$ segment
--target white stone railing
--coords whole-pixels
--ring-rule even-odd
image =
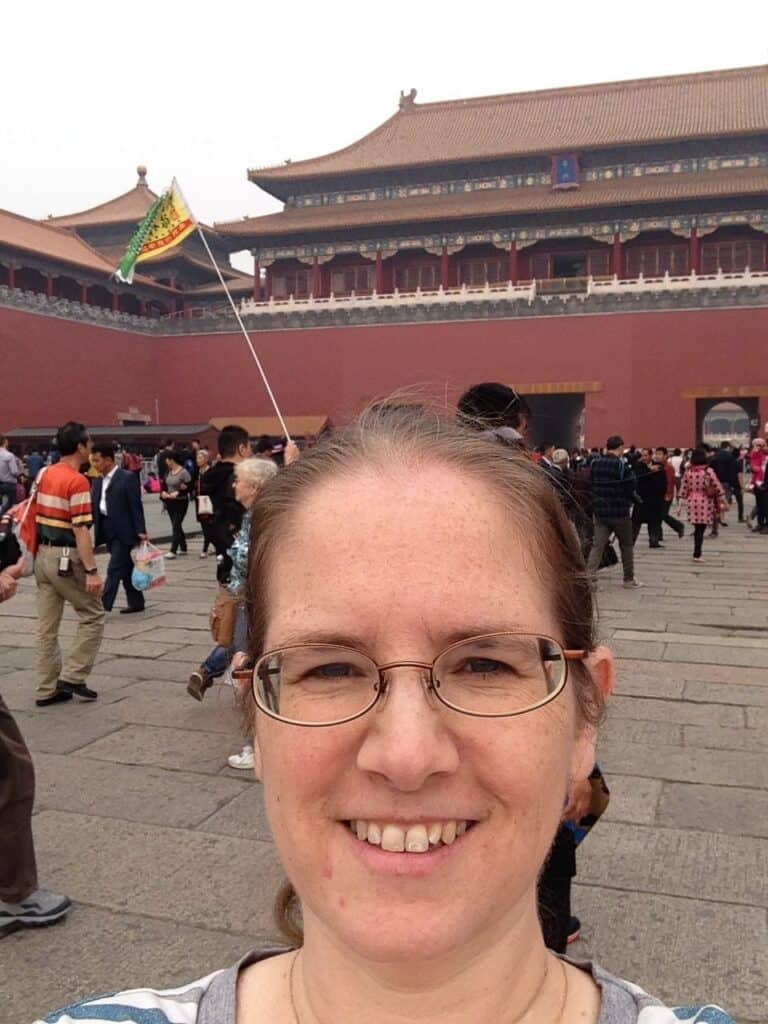
[[[242,315],[259,315],[301,311],[333,309],[355,309],[456,304],[479,301],[491,301],[508,300],[532,303],[536,295],[536,281],[514,286],[511,282],[481,287],[470,287],[465,285],[457,289],[439,289],[432,291],[401,292],[395,289],[394,293],[357,295],[353,292],[346,296],[298,299],[293,297],[277,300],[273,298],[258,303],[251,299],[241,300],[240,311]]]
[[[531,304],[538,296],[546,301],[573,295],[585,300],[590,296],[692,290],[704,290],[768,286],[768,272],[752,272],[748,269],[737,273],[696,274],[648,278],[641,276],[629,279],[605,278],[555,279],[514,285],[509,283],[471,287],[464,285],[459,288],[428,291],[403,292],[396,290],[392,293],[338,296],[276,299],[258,302],[248,298],[241,301],[240,312],[244,315],[266,315],[280,313],[342,309],[380,309],[400,307],[461,304],[471,302],[517,301]]]
[[[646,278],[641,275],[634,279],[619,279],[615,276],[608,279],[588,279],[586,295],[692,290],[705,290],[762,286],[768,285],[768,272],[751,272],[747,267],[746,271],[734,273],[698,274],[694,271],[690,275],[680,276],[671,276],[667,272],[663,277]]]

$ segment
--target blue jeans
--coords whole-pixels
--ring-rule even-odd
[[[7,509],[16,504],[16,484],[10,483],[0,483],[0,515],[2,515]]]
[[[213,679],[224,674],[234,654],[247,649],[247,621],[245,608],[242,604],[238,610],[235,625],[233,642],[232,646],[216,646],[203,662],[201,667],[207,671]]]

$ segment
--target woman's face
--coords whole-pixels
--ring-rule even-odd
[[[593,764],[593,736],[579,725],[571,686],[547,706],[515,718],[479,719],[447,709],[426,695],[416,668],[393,671],[386,699],[359,720],[326,728],[300,728],[257,715],[257,770],[264,782],[268,816],[286,871],[303,901],[306,929],[319,928],[361,955],[386,963],[439,956],[515,926],[536,929],[535,883],[560,818],[570,778],[585,778]],[[536,567],[536,552],[514,530],[514,518],[485,486],[446,467],[425,465],[415,471],[399,467],[335,478],[300,503],[290,530],[273,554],[265,648],[340,636],[381,664],[394,661],[431,661],[455,638],[514,629],[563,637]],[[347,823],[360,820],[403,827],[465,821],[475,823],[455,842],[426,853],[387,853],[354,835]]]
[[[196,454],[196,463],[199,468],[202,468],[208,464],[208,453],[202,450],[198,450]]]
[[[235,481],[234,486],[235,498],[244,508],[249,509],[251,508],[258,492],[258,485],[241,478],[235,470]]]

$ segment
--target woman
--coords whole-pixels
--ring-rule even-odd
[[[182,524],[187,512],[189,501],[189,490],[191,482],[191,476],[182,463],[183,455],[180,449],[174,449],[166,456],[166,468],[165,487],[160,496],[170,517],[172,528],[172,539],[170,552],[166,553],[166,558],[175,558],[177,554],[187,555],[187,541]]]
[[[234,489],[235,499],[245,510],[240,529],[227,553],[232,561],[225,587],[232,597],[239,599],[240,603],[236,616],[232,645],[217,645],[202,664],[190,676],[186,691],[195,699],[202,702],[205,691],[213,685],[214,680],[224,674],[235,653],[246,651],[247,624],[243,599],[247,569],[249,538],[252,507],[261,487],[278,472],[273,461],[259,458],[251,458],[237,464],[234,473]],[[242,755],[233,755],[230,759],[230,766],[238,768],[253,767],[253,757],[251,745],[246,745]],[[242,758],[245,763],[241,764],[237,759]]]
[[[701,561],[703,541],[707,526],[711,526],[719,521],[721,510],[726,507],[724,490],[714,471],[708,466],[706,450],[697,447],[691,454],[689,465],[683,476],[679,499],[687,504],[688,520],[694,527],[694,541],[693,560]]]
[[[639,989],[591,965],[578,966],[545,950],[536,910],[536,880],[562,814],[569,779],[585,779],[593,764],[597,722],[612,682],[611,655],[594,643],[591,591],[575,536],[544,475],[522,454],[418,410],[409,415],[380,413],[320,444],[266,487],[254,506],[248,588],[250,636],[251,725],[271,829],[291,886],[279,899],[280,921],[293,949],[255,951],[232,968],[163,995],[149,990],[122,993],[66,1012],[88,1021],[131,1019],[130,1005],[144,1007],[144,1016],[221,1024],[391,1024],[513,1024],[668,1024],[694,1020],[695,1010],[670,1011]],[[299,898],[304,928],[299,932],[291,910]]]
[[[200,448],[196,454],[197,475],[194,484],[194,490],[196,505],[196,517],[203,533],[203,547],[199,557],[203,559],[207,558],[209,547],[215,546],[212,534],[212,513],[200,513],[200,507],[201,483],[204,476],[211,468],[211,462],[210,453],[205,449]]]

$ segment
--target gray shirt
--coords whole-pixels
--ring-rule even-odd
[[[76,1019],[93,1024],[109,1024],[116,1021],[148,1020],[155,1024],[178,1024],[182,1020],[191,1024],[236,1024],[236,991],[239,972],[250,964],[289,951],[285,948],[263,948],[249,953],[233,966],[196,981],[164,991],[137,989],[82,1001],[46,1017],[45,1022],[38,1020],[33,1024],[65,1024]],[[566,962],[589,973],[601,990],[601,1009],[598,1024],[734,1024],[733,1019],[715,1006],[687,1005],[675,1009],[662,1003],[634,984],[609,974],[594,963],[577,961],[563,956]],[[137,1009],[142,1011],[141,1018],[136,1013]]]
[[[19,474],[19,467],[17,458],[8,448],[0,447],[0,484],[16,484]]]

